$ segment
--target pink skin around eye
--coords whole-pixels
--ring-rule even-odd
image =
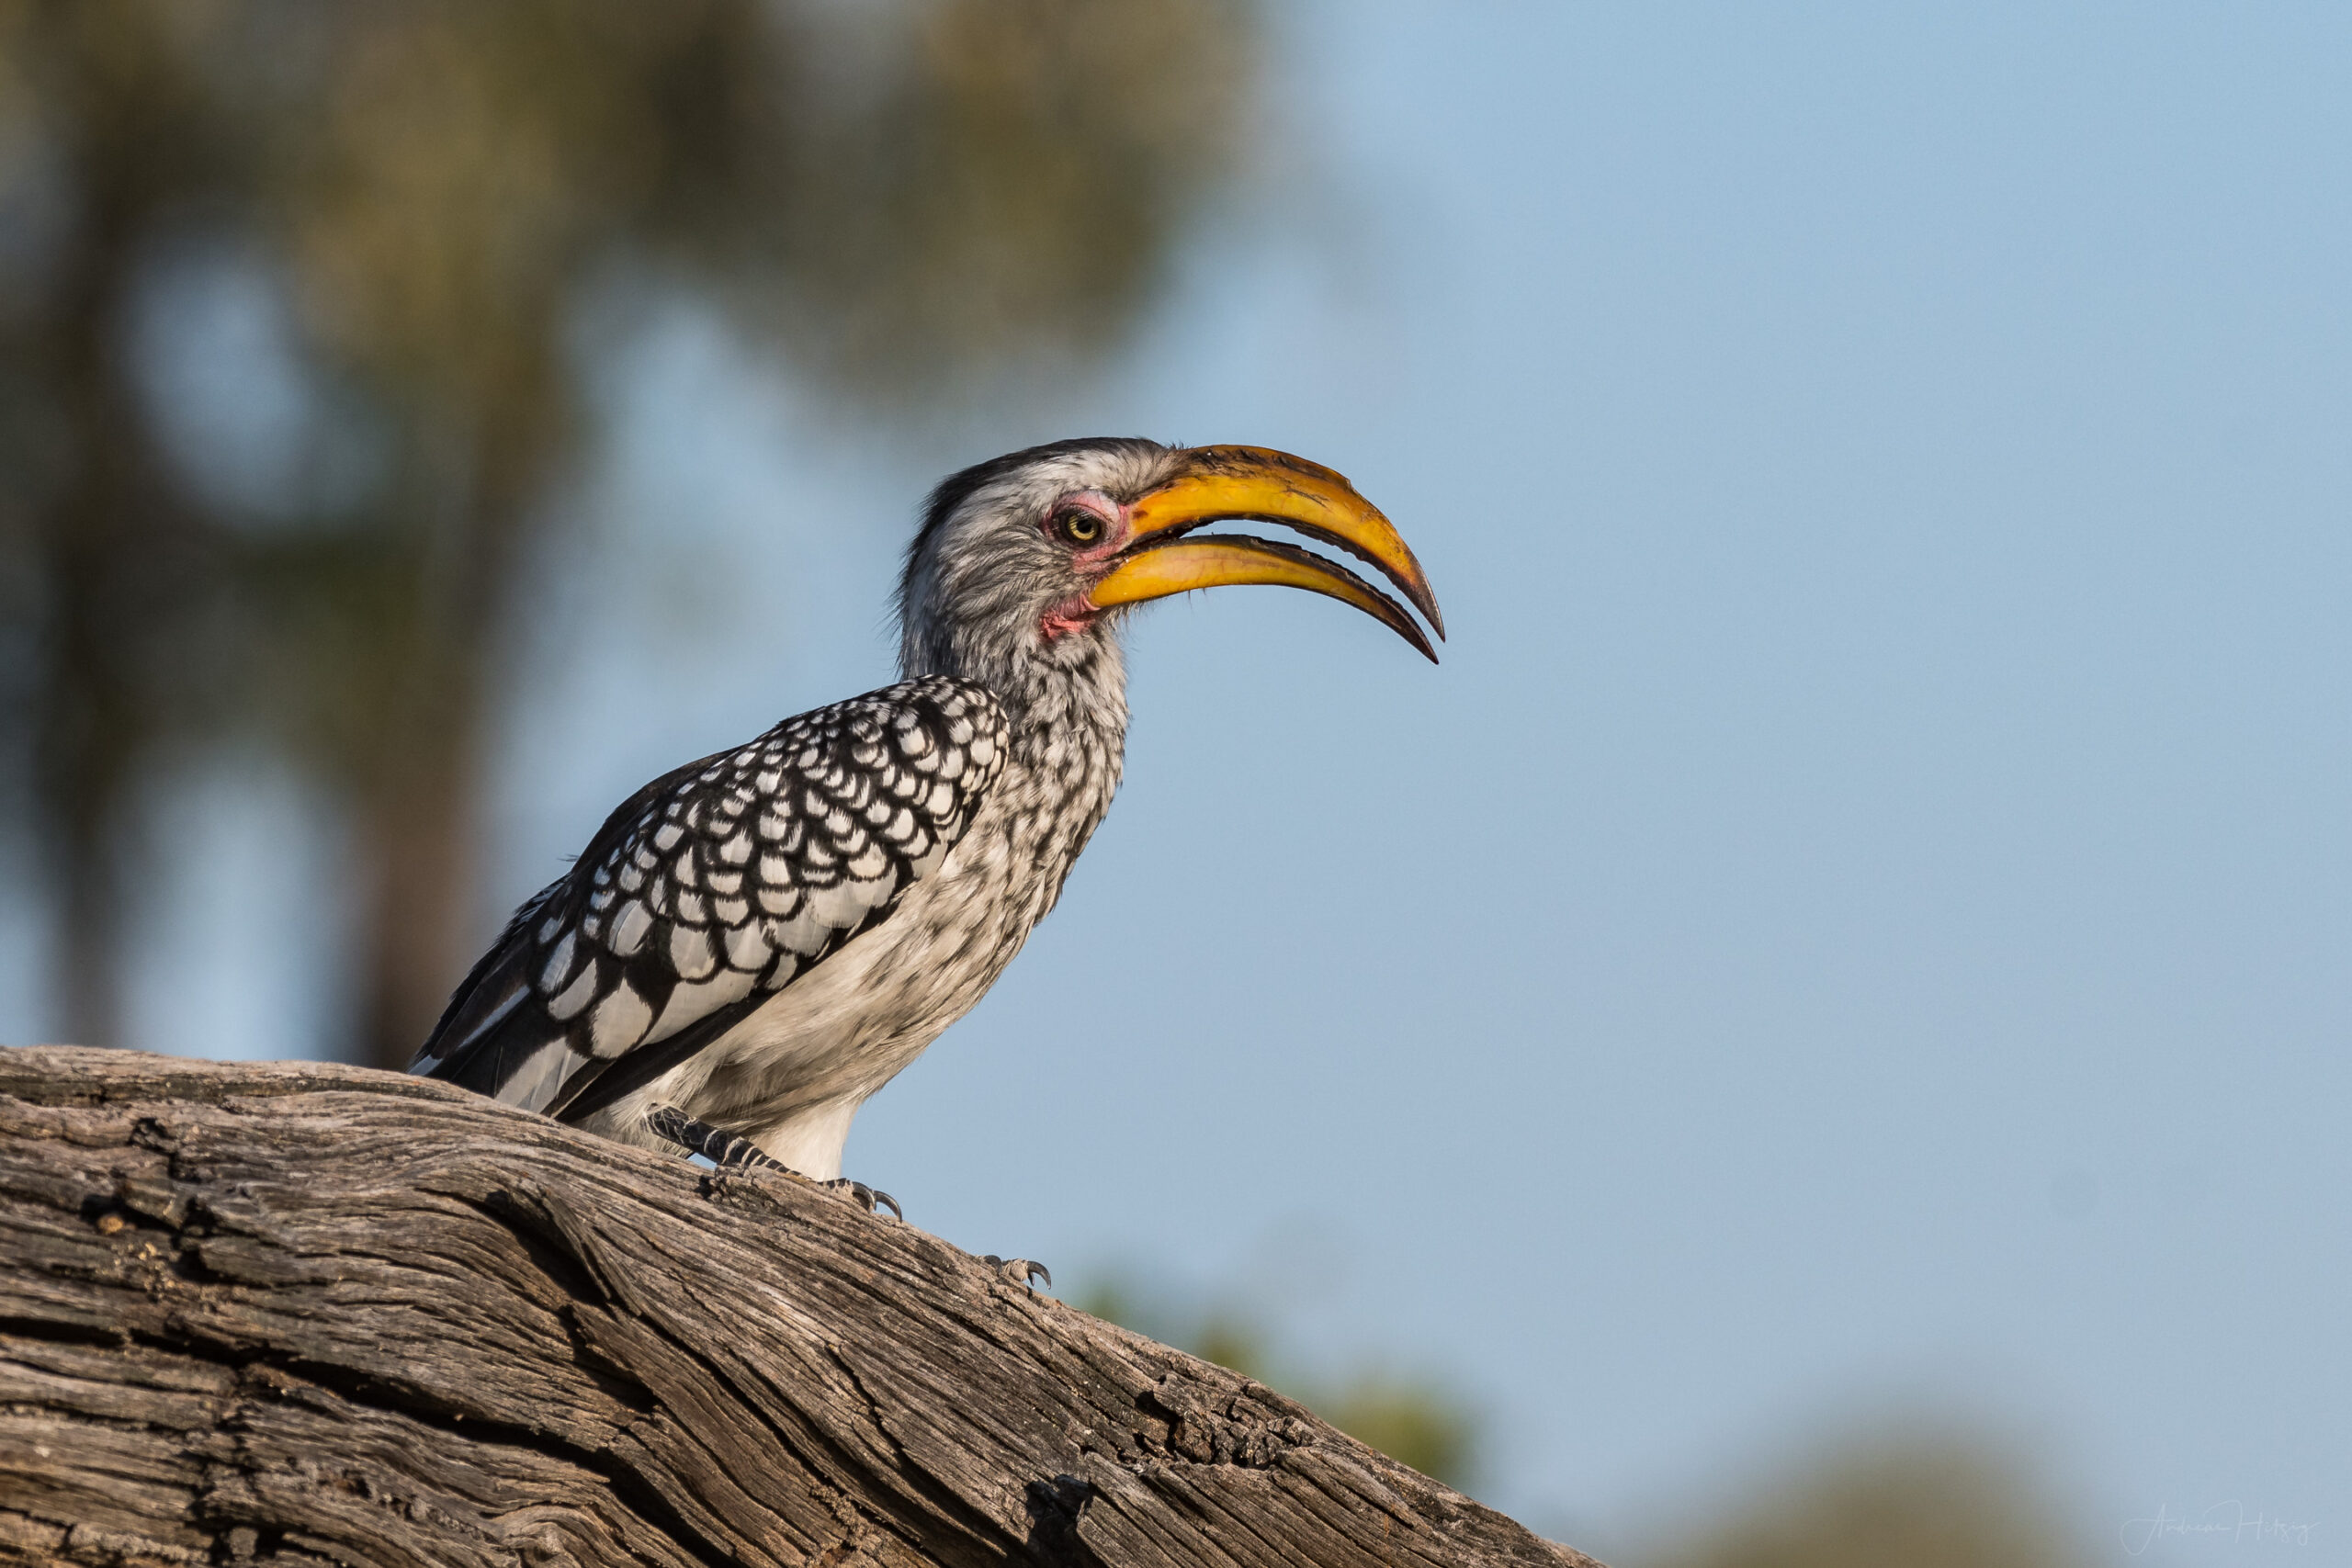
[[[1125,508],[1100,492],[1085,491],[1063,497],[1047,509],[1041,525],[1049,536],[1070,550],[1072,567],[1082,572],[1102,566],[1128,542],[1130,532]],[[1090,628],[1102,613],[1082,592],[1057,604],[1047,610],[1040,621],[1040,634],[1046,643]],[[1103,520],[1103,536],[1091,547],[1070,547],[1057,530],[1057,520],[1072,509],[1084,509]]]

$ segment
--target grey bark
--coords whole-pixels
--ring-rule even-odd
[[[987,1262],[785,1176],[720,1173],[628,1148],[437,1084],[352,1067],[201,1063],[91,1049],[0,1050],[0,1561],[79,1562],[850,1564],[1593,1564],[1362,1446],[1267,1388],[1039,1296]]]

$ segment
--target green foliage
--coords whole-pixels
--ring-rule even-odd
[[[2088,1556],[2030,1461],[1996,1436],[1911,1419],[1882,1424],[1781,1463],[1745,1494],[1696,1498],[1689,1517],[1704,1521],[1657,1556],[1641,1558],[1642,1568],[2077,1568]],[[1100,1275],[1072,1299],[1081,1309],[1264,1382],[1305,1404],[1344,1432],[1430,1476],[1459,1488],[1474,1483],[1484,1429],[1476,1407],[1440,1380],[1363,1365],[1342,1378],[1316,1377],[1279,1352],[1274,1312],[1226,1300],[1202,1304],[1173,1286],[1143,1284],[1132,1274]]]
[[[2023,1462],[1988,1438],[1912,1428],[1882,1433],[1817,1456],[1732,1509],[1721,1522],[1657,1568],[2066,1568],[2085,1560],[2042,1485]]]
[[[1339,1385],[1300,1396],[1340,1429],[1413,1469],[1459,1488],[1468,1485],[1475,1473],[1478,1424],[1463,1400],[1433,1379],[1398,1376],[1374,1368],[1358,1372]]]
[[[1400,1374],[1376,1365],[1361,1367],[1340,1379],[1319,1378],[1288,1362],[1274,1350],[1275,1337],[1264,1315],[1228,1303],[1188,1311],[1170,1291],[1151,1291],[1120,1276],[1104,1276],[1073,1300],[1080,1309],[1257,1380],[1300,1402],[1342,1431],[1417,1471],[1456,1488],[1467,1487],[1475,1477],[1481,1423],[1469,1402],[1434,1377]]]

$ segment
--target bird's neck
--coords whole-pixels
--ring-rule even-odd
[[[987,687],[1002,703],[1011,728],[1015,758],[1036,757],[1080,740],[1104,748],[1114,761],[1123,753],[1127,717],[1123,649],[1108,627],[1068,636],[1044,649],[961,645],[945,639],[910,652],[904,662],[904,675],[942,674],[970,680]]]
[[[1064,881],[1107,810],[1121,779],[1127,717],[1123,653],[1114,633],[1107,628],[1063,638],[1043,658],[1018,650],[995,658],[945,649],[931,659],[906,659],[906,675],[945,674],[977,682],[990,690],[1004,706],[1011,733],[1005,774],[991,792],[991,810],[1002,813],[1017,863],[1034,880],[1031,898],[1018,901],[1017,927],[1023,932],[1057,903]]]

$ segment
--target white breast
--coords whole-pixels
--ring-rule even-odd
[[[1118,774],[1117,752],[1105,747],[1074,771],[1065,752],[1049,772],[1014,757],[973,823],[933,874],[910,888],[890,916],[808,971],[710,1046],[590,1120],[594,1130],[651,1147],[663,1146],[640,1129],[644,1114],[654,1104],[668,1104],[743,1136],[797,1172],[821,1180],[839,1176],[842,1152],[855,1110],[979,1000],[1056,899],[1068,871],[1107,806]]]

